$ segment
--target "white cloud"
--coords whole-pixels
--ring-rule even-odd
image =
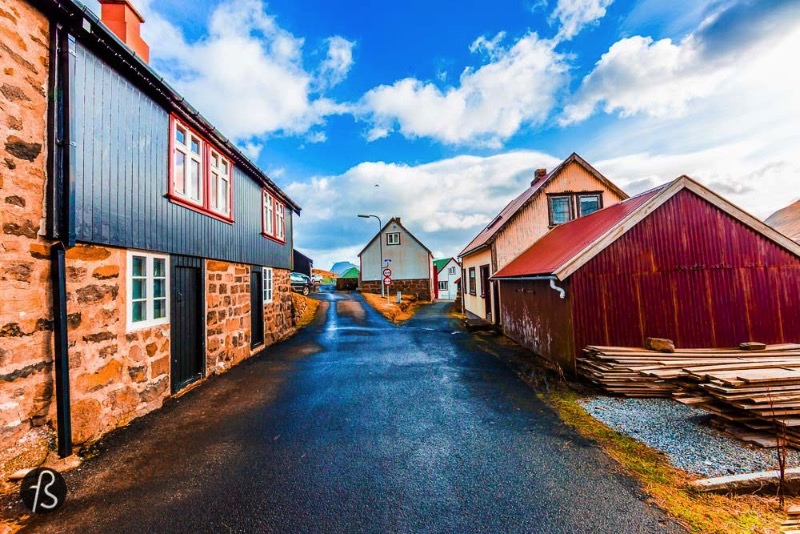
[[[304,40],[283,29],[269,13],[263,0],[241,0],[219,4],[211,13],[206,35],[189,42],[178,28],[159,14],[150,0],[137,3],[147,20],[142,29],[144,38],[150,43],[152,63],[191,103],[228,137],[247,140],[269,134],[302,135],[313,127],[323,124],[326,116],[344,112],[345,107],[317,94],[318,90],[326,88],[342,81],[352,65],[351,43],[340,37],[331,37],[327,40],[328,53],[317,74],[306,70],[303,63]]]
[[[664,117],[684,114],[689,101],[711,94],[731,72],[727,65],[717,68],[709,68],[701,59],[701,54],[696,40],[691,36],[676,44],[669,39],[654,41],[649,37],[634,36],[617,41],[601,58],[592,73],[585,77],[573,103],[566,106],[560,122],[566,124],[582,121],[592,115],[601,103],[604,113],[618,112],[623,117],[644,113],[654,117]]]
[[[263,144],[251,141],[246,142],[238,143],[238,146],[245,155],[252,160],[256,161],[263,148]]]
[[[688,101],[710,95],[731,72],[727,65],[718,67],[704,64],[695,39],[691,36],[676,44],[669,39],[654,41],[649,37],[634,36],[618,41],[601,57],[592,73],[585,77],[573,103],[565,106],[561,124],[568,124],[581,121],[594,114],[600,103],[605,114],[617,112],[623,117],[644,113],[654,117],[666,117],[672,115],[682,115],[686,112]]]
[[[540,39],[534,32],[518,40],[511,48],[503,48],[497,36],[491,40],[480,38],[472,43],[471,50],[489,53],[491,61],[477,69],[467,68],[461,73],[459,86],[441,88],[433,83],[410,78],[374,88],[364,95],[360,108],[372,125],[366,139],[372,140],[384,137],[397,130],[407,138],[429,137],[448,144],[473,144],[497,147],[524,126],[540,124],[545,120],[556,102],[556,95],[566,82],[567,70],[566,57],[553,50],[552,42]]]
[[[560,26],[556,40],[558,41],[571,39],[581,31],[586,26],[594,23],[605,16],[607,7],[611,4],[613,0],[558,0],[555,10],[550,14],[549,21],[558,21]]]
[[[622,39],[613,44],[597,63],[593,71],[584,78],[579,89],[565,108],[559,121],[564,125],[582,121],[600,110],[606,113],[627,117],[640,114],[658,118],[682,117],[691,111],[692,104],[725,94],[730,86],[738,84],[745,73],[764,63],[767,57],[798,29],[799,4],[790,0],[780,0],[770,3],[739,1],[703,5],[705,16],[694,31],[678,41],[667,38],[655,41],[651,37],[635,36]],[[785,85],[787,77],[796,77],[796,69],[775,71],[779,79],[768,82],[761,80],[762,86],[774,84]],[[767,87],[752,87],[750,93],[743,93],[742,98],[768,91]]]
[[[421,241],[438,255],[454,255],[513,198],[529,186],[535,169],[541,167],[553,168],[559,161],[554,157],[535,151],[518,151],[490,157],[462,156],[414,166],[396,163],[376,162],[362,163],[337,176],[316,177],[309,182],[294,182],[284,189],[305,208],[294,226],[296,245],[302,250],[309,250],[326,259],[323,265],[334,259],[355,261],[355,255],[377,229],[377,223],[368,224],[355,216],[359,213],[376,213],[386,222],[392,216],[400,216],[405,224]],[[340,256],[347,250],[354,250],[353,256]]]
[[[328,47],[326,58],[320,65],[318,77],[318,84],[320,88],[325,88],[334,86],[342,82],[346,77],[353,64],[353,49],[355,43],[339,36],[334,36],[325,40]]]

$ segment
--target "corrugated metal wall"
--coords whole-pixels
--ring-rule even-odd
[[[169,202],[164,196],[167,191],[169,118],[168,113],[79,43],[76,48],[73,109],[72,114],[75,125],[76,161],[75,191],[76,207],[76,234],[79,241],[284,268],[290,268],[292,260],[292,211],[287,209],[286,226],[287,244],[282,245],[261,236],[261,186],[239,169],[234,166],[233,185],[233,212],[235,224],[231,225]]]
[[[560,284],[567,290],[567,299],[561,299],[559,293],[551,288],[548,281],[500,281],[501,310],[504,334],[521,345],[559,365],[565,370],[574,372],[574,359],[573,334],[571,316],[571,291],[568,283]]]
[[[800,342],[800,260],[692,193],[684,189],[571,276],[576,348],[580,349],[588,344],[642,346],[645,337],[664,337],[674,340],[678,347],[724,347],[751,340],[769,343]]]

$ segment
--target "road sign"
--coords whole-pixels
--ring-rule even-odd
[[[391,278],[389,277],[384,277],[383,282],[383,283],[385,286],[389,286],[391,283]]]
[[[392,274],[392,270],[389,268],[384,268],[382,272],[384,277],[386,277],[390,278]]]

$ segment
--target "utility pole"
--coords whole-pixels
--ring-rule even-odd
[[[379,226],[378,238],[379,242],[379,252],[380,256],[379,261],[379,282],[381,286],[381,297],[385,296],[383,280],[382,273],[384,261],[382,249],[382,240],[381,231],[383,227],[381,220],[377,215],[371,214],[358,214],[358,218],[374,218],[378,220]]]

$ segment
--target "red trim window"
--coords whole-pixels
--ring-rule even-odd
[[[275,233],[274,216],[274,207],[275,205],[273,196],[267,190],[262,190],[262,230],[265,235],[274,237]]]
[[[170,150],[168,198],[172,201],[228,223],[233,223],[232,212],[232,185],[233,166],[230,159],[226,157],[210,143],[176,117],[170,116]]]
[[[172,179],[172,191],[175,195],[195,204],[202,206],[203,202],[203,156],[204,144],[201,138],[190,129],[176,120],[173,123],[173,156]]]
[[[213,148],[209,148],[209,169],[210,173],[209,182],[209,203],[211,209],[227,217],[230,217],[230,200],[231,190],[230,163],[228,159],[223,156]]]
[[[279,202],[275,202],[275,237],[283,241],[285,239],[285,206]]]

